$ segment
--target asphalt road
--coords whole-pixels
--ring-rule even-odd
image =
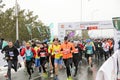
[[[92,72],[88,71],[88,65],[86,61],[84,59],[82,63],[79,67],[78,73],[76,77],[73,77],[73,80],[95,80],[96,74],[101,65],[102,65],[103,61],[99,61],[99,62],[95,60],[94,59],[94,64],[92,70]],[[14,73],[16,72],[12,71],[12,80],[28,80],[28,76],[29,77],[25,69],[24,68],[23,66],[22,68],[18,69],[18,72]],[[37,71],[35,70],[34,74],[32,74],[32,80],[54,80],[53,78],[47,77],[49,78],[44,78],[40,76],[39,75]],[[59,75],[58,76],[59,80],[67,80],[65,68],[61,70],[59,70]],[[1,68],[0,73],[0,80],[6,80],[4,76],[4,75],[6,72],[7,68],[3,70]]]

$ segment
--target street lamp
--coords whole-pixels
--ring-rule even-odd
[[[15,11],[16,15],[16,40],[19,40],[19,36],[18,23],[18,4],[17,0],[16,1],[15,5],[16,7]]]

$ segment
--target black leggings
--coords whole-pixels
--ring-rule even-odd
[[[26,60],[26,66],[28,74],[31,76],[31,69],[32,71],[33,73],[33,68],[32,67],[33,61],[31,59],[30,61]]]
[[[63,59],[64,63],[66,67],[67,77],[71,76],[70,67],[72,63],[72,59],[70,58],[68,59]]]
[[[41,57],[40,59],[41,65],[43,69],[43,72],[46,73],[45,65],[47,62],[47,58],[45,57]]]
[[[75,76],[77,74],[79,61],[80,61],[80,56],[78,52],[77,54],[73,54],[73,61],[75,68]]]
[[[110,57],[112,54],[113,49],[109,49]]]
[[[56,58],[51,57],[51,61],[53,69],[53,75],[55,72],[54,60]]]
[[[104,52],[102,48],[99,48],[100,59],[103,59],[103,56]]]
[[[8,79],[11,80],[11,69],[12,67],[15,71],[16,73],[17,71],[17,62],[19,61],[15,60],[7,60],[8,66],[8,72],[7,70]]]
[[[109,57],[109,53],[110,55],[109,51],[105,52],[104,50],[104,56],[106,61]]]

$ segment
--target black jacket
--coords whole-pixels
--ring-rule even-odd
[[[18,60],[18,57],[19,53],[16,47],[14,45],[11,49],[9,46],[4,47],[2,50],[2,54],[4,50],[5,52],[5,57],[9,57],[8,58],[12,56],[9,54],[14,53],[12,54],[13,60]]]

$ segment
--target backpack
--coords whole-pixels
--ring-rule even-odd
[[[26,49],[25,47],[25,54],[26,60],[30,61],[30,59],[31,61],[33,57],[33,53],[30,47],[30,49]]]

